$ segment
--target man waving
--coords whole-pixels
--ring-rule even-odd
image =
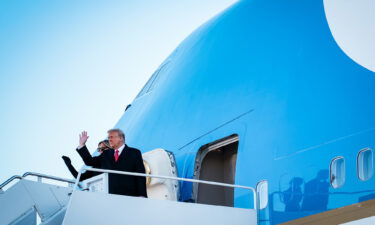
[[[111,129],[107,131],[109,143],[112,149],[105,151],[100,155],[96,157],[92,157],[86,146],[86,142],[88,138],[87,132],[83,131],[80,135],[79,140],[79,144],[77,151],[86,165],[95,167],[96,168],[124,171],[130,172],[145,173],[145,170],[141,153],[138,149],[129,147],[125,143],[125,136],[122,130],[118,129]],[[109,184],[109,193],[132,196],[140,196],[147,197],[146,185],[146,181],[145,177],[114,174],[108,174]]]

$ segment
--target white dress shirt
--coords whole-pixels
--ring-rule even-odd
[[[122,145],[122,146],[117,149],[119,151],[118,153],[119,157],[121,153],[125,146],[125,144]],[[115,152],[114,155],[116,152],[116,150],[115,148]]]

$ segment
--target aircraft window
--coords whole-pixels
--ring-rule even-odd
[[[359,179],[360,179],[363,181],[369,180],[373,175],[373,153],[372,149],[368,148],[362,150],[358,153],[357,162],[357,170]]]
[[[258,197],[259,199],[259,209],[263,209],[267,207],[268,201],[268,181],[264,180],[258,183],[256,188]]]
[[[330,182],[333,188],[338,188],[342,186],[345,182],[345,162],[344,158],[340,156],[335,158],[331,161],[330,170]]]

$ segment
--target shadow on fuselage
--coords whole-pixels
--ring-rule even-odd
[[[282,197],[285,208],[284,212],[312,211],[322,211],[327,210],[328,200],[329,195],[328,170],[320,170],[315,178],[305,183],[302,191],[302,186],[304,182],[302,178],[298,177],[295,177],[290,180],[288,189],[282,192]]]
[[[276,224],[314,214],[327,210],[329,199],[329,187],[330,187],[328,179],[329,177],[329,170],[321,170],[317,173],[316,177],[306,182],[300,177],[293,177],[289,182],[289,187],[286,189],[276,193],[273,193],[273,197],[270,198],[273,199],[275,195],[279,195],[280,202],[285,205],[283,211],[271,209],[273,223],[277,223]],[[271,205],[275,204],[272,201]]]
[[[303,184],[303,179],[299,177],[293,177],[289,183],[289,188],[286,190],[282,192],[282,196],[283,202],[285,205],[285,212],[294,212],[299,211],[301,210],[301,206],[300,204],[303,197],[302,189],[301,185]]]
[[[328,170],[320,170],[315,178],[307,182],[304,186],[304,196],[301,207],[301,211],[323,211],[327,210],[328,201],[329,197],[329,184],[328,180],[329,174]]]

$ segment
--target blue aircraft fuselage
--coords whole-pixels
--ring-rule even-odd
[[[269,204],[260,214],[265,223],[275,224],[355,203],[375,197],[375,177],[363,182],[358,178],[357,155],[361,149],[375,147],[375,73],[354,62],[342,51],[333,38],[326,19],[322,0],[291,0],[286,2],[278,0],[250,0],[237,3],[199,28],[179,45],[154,74],[116,125],[126,132],[126,142],[144,152],[157,148],[162,148],[174,153],[180,177],[193,178],[196,154],[203,145],[237,133],[239,140],[235,184],[254,186],[261,180],[267,180],[269,185]],[[345,161],[345,184],[335,189],[330,183],[329,174],[331,161],[340,155]],[[250,193],[235,192],[235,207],[251,207]],[[190,200],[192,193],[191,184],[181,183],[180,201]]]

